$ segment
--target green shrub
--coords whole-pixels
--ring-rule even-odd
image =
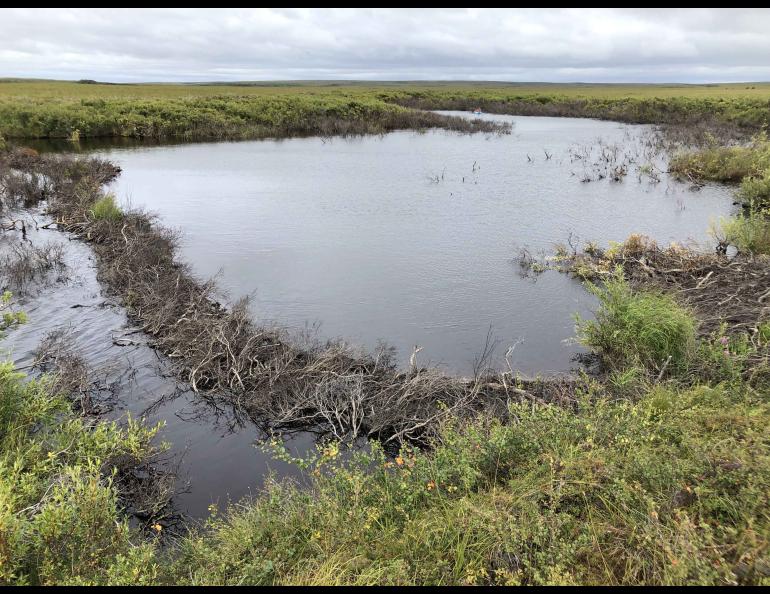
[[[711,232],[720,240],[736,247],[740,252],[758,254],[770,254],[770,220],[762,213],[749,213],[744,215],[721,219],[718,225]]]
[[[640,366],[650,370],[662,370],[664,365],[672,371],[682,371],[686,369],[696,344],[696,322],[692,314],[668,295],[650,292],[633,292],[623,277],[622,269],[618,268],[613,275],[602,287],[587,282],[589,291],[599,298],[600,306],[595,320],[583,320],[578,317],[577,330],[579,340],[598,354],[605,366],[610,369],[620,370]]]
[[[748,146],[713,146],[702,150],[678,154],[671,159],[670,170],[679,175],[695,180],[726,182],[740,182],[749,177],[763,177],[770,169],[770,142],[764,133],[759,133]]]
[[[25,313],[21,311],[10,311],[9,309],[11,305],[12,297],[12,293],[6,290],[0,297],[0,339],[3,335],[3,331],[26,322],[27,318]]]
[[[150,444],[156,430],[146,430],[133,421],[121,430],[115,423],[100,423],[95,426],[74,414],[68,401],[51,391],[51,383],[45,380],[24,382],[21,374],[15,373],[10,363],[0,363],[0,584],[47,584],[140,583],[158,573],[152,545],[138,543],[120,509],[112,482],[115,460],[142,460],[154,450]]]
[[[742,181],[738,196],[743,203],[750,211],[770,215],[770,167],[762,175],[746,177]]]
[[[93,206],[92,213],[95,220],[118,221],[124,216],[120,208],[117,204],[114,196],[110,194],[103,197],[95,202]]]
[[[406,450],[392,460],[379,449],[343,455],[329,446],[313,459],[299,462],[309,470],[311,482],[305,487],[273,483],[259,497],[214,515],[206,527],[183,540],[170,571],[179,584],[529,584],[702,584],[767,583],[766,557],[770,540],[770,519],[766,513],[770,480],[770,440],[766,432],[770,403],[747,390],[699,386],[682,392],[656,387],[636,401],[609,399],[600,391],[584,395],[577,412],[554,405],[513,404],[510,423],[486,420],[447,426],[433,452]]]

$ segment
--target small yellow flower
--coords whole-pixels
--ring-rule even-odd
[[[398,466],[402,466],[404,464],[404,460],[401,456],[397,456],[395,459],[395,461]]]
[[[162,527],[160,524],[157,523],[153,525],[152,528],[159,533],[161,532],[163,528]]]

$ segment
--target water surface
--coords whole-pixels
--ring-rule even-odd
[[[277,460],[255,445],[263,436],[251,422],[241,423],[228,406],[210,406],[206,400],[175,379],[171,363],[148,345],[149,338],[128,321],[125,311],[104,293],[97,280],[94,257],[89,246],[68,234],[54,230],[35,229],[34,219],[41,225],[49,221],[40,212],[18,214],[27,220],[27,241],[36,246],[57,243],[63,245],[66,268],[60,279],[54,274],[21,290],[13,286],[15,305],[27,314],[29,322],[9,331],[0,345],[0,355],[11,357],[18,369],[34,375],[35,349],[52,330],[63,330],[69,335],[73,351],[83,357],[91,373],[91,379],[113,395],[106,403],[106,417],[125,422],[127,415],[144,419],[149,426],[163,423],[158,439],[171,445],[167,455],[173,466],[179,464],[178,492],[173,501],[175,511],[196,518],[207,517],[210,503],[224,504],[257,492],[270,472],[282,477],[299,475],[297,468]],[[314,444],[313,435],[299,434],[287,442],[287,448],[296,455],[306,453]],[[19,232],[0,233],[0,258],[22,240]]]
[[[520,277],[514,258],[521,246],[551,251],[553,243],[574,235],[604,243],[641,231],[663,242],[693,240],[709,244],[706,232],[710,219],[731,210],[730,190],[712,185],[697,193],[661,174],[659,183],[631,173],[621,182],[580,180],[597,177],[595,164],[603,152],[622,144],[639,166],[650,159],[665,169],[665,158],[646,155],[645,128],[588,120],[494,116],[514,123],[514,134],[500,137],[405,132],[353,140],[298,139],[277,141],[99,148],[99,153],[119,163],[124,171],[113,188],[123,202],[157,211],[163,223],[181,230],[181,256],[202,278],[221,272],[220,281],[233,298],[253,292],[256,317],[298,329],[319,321],[321,336],[340,336],[371,349],[381,338],[398,347],[403,362],[416,344],[423,347],[419,360],[442,363],[448,371],[466,373],[484,346],[490,326],[499,342],[495,362],[500,364],[506,347],[521,340],[513,354],[512,365],[529,372],[567,370],[578,347],[564,342],[573,335],[573,312],[588,314],[594,303],[578,283],[559,273],[546,272],[535,280]],[[69,328],[75,345],[104,384],[114,386],[116,396],[110,417],[143,416],[149,423],[164,422],[161,436],[182,461],[180,486],[190,485],[174,499],[178,510],[195,517],[206,517],[209,503],[237,500],[260,487],[270,470],[283,477],[297,472],[253,447],[260,434],[252,424],[239,425],[227,407],[215,409],[174,379],[169,361],[157,354],[98,283],[91,248],[59,231],[35,229],[30,221],[28,240],[38,245],[50,241],[63,243],[70,279],[53,280],[19,295],[30,322],[10,332],[2,345],[22,369],[31,366],[38,343],[54,328]],[[296,455],[311,447],[314,437],[300,433],[288,445]],[[0,255],[20,240],[19,233],[0,234]]]
[[[623,146],[640,165],[647,161],[641,139],[650,128],[584,119],[483,116],[512,122],[515,131],[509,136],[461,135],[439,131],[425,133],[403,132],[348,140],[315,138],[246,142],[212,143],[99,151],[124,169],[113,190],[123,202],[150,209],[183,234],[181,255],[202,278],[221,273],[220,283],[232,298],[252,293],[255,317],[295,329],[318,323],[323,337],[340,337],[372,349],[381,339],[397,348],[403,363],[417,344],[422,348],[419,361],[440,364],[451,372],[468,373],[491,328],[498,343],[497,364],[508,346],[517,342],[513,364],[528,373],[568,370],[577,347],[568,343],[574,332],[573,312],[588,313],[594,303],[576,281],[552,272],[534,281],[520,278],[514,259],[520,246],[543,251],[571,236],[604,244],[625,239],[632,231],[647,234],[662,242],[695,240],[706,243],[709,220],[732,209],[728,189],[711,185],[696,193],[662,173],[657,184],[631,173],[620,183],[606,179],[585,183],[602,147]]]

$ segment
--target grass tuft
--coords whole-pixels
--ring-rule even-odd
[[[595,351],[608,369],[623,370],[639,366],[652,370],[663,370],[664,366],[673,371],[682,371],[686,369],[696,346],[696,321],[692,314],[668,295],[652,292],[633,292],[623,276],[622,269],[618,268],[603,286],[587,283],[588,290],[599,298],[601,308],[596,314],[596,320],[585,320],[578,318],[577,330],[580,341]]]
[[[118,205],[114,196],[110,194],[108,194],[98,200],[93,204],[92,213],[94,220],[119,221],[123,216],[122,211]]]

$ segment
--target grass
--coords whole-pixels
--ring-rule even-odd
[[[114,195],[108,194],[99,199],[93,204],[92,213],[94,219],[98,221],[119,221],[123,216],[122,211],[116,202]]]
[[[233,96],[337,95],[366,95],[389,92],[415,93],[424,92],[448,93],[479,92],[526,96],[533,95],[562,95],[568,97],[627,98],[667,98],[678,97],[716,99],[749,99],[770,100],[770,83],[672,84],[530,83],[440,81],[390,81],[376,82],[354,81],[283,81],[177,84],[173,83],[117,84],[100,83],[84,84],[78,82],[37,79],[0,79],[0,96],[39,99],[129,98],[177,98],[206,97],[214,95]]]
[[[80,84],[72,82],[8,80],[0,81],[0,134],[8,138],[61,138],[118,137],[199,139],[208,138],[255,138],[320,134],[375,133],[396,129],[458,126],[441,117],[421,115],[409,108],[467,110],[479,106],[490,112],[526,115],[565,115],[647,123],[727,125],[738,130],[755,132],[770,121],[770,84],[762,83],[711,85],[569,85],[485,83],[349,83],[179,84]]]
[[[603,363],[610,369],[619,370],[637,367],[663,371],[667,366],[671,370],[685,370],[694,351],[696,334],[696,321],[693,315],[679,304],[669,295],[649,292],[633,292],[624,277],[622,269],[618,268],[613,275],[601,286],[587,283],[588,290],[599,299],[601,307],[595,320],[585,320],[578,318],[578,335],[583,343],[599,355]]]
[[[578,413],[555,406],[513,405],[510,424],[493,421],[445,428],[440,445],[430,454],[409,451],[391,461],[378,450],[354,456],[352,462],[339,462],[333,449],[323,453],[310,466],[313,483],[310,489],[274,484],[259,498],[212,519],[206,530],[183,541],[175,568],[183,583],[248,584],[699,584],[761,582],[770,534],[767,512],[770,460],[765,424],[770,409],[766,400],[736,388],[699,386],[688,390],[654,387],[637,401],[612,400],[600,391],[586,395]]]
[[[258,496],[221,511],[213,507],[209,522],[164,550],[132,533],[118,512],[118,496],[104,461],[121,454],[142,455],[148,434],[133,425],[123,432],[110,425],[89,428],[69,411],[66,402],[47,393],[44,382],[23,384],[7,365],[0,367],[2,450],[0,482],[0,583],[262,584],[695,584],[768,583],[770,463],[770,402],[740,384],[690,387],[652,386],[639,399],[616,399],[598,384],[582,395],[578,412],[554,405],[513,404],[509,423],[491,419],[446,426],[432,452],[406,449],[392,459],[374,443],[369,451],[342,456],[338,445],[328,445],[309,458],[294,461],[308,472],[310,486],[271,482]],[[276,443],[276,456],[291,459]]]

